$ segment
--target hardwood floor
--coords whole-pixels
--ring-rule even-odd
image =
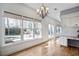
[[[67,47],[61,46],[58,44],[58,40],[56,43],[54,40],[50,40],[50,41],[44,43],[40,45],[27,49],[24,50],[10,55],[11,56],[79,56],[79,48],[73,47]]]

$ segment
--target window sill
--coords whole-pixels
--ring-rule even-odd
[[[2,47],[5,46],[14,45],[22,43],[31,41],[35,40],[39,40],[43,38],[36,38],[34,39],[29,39],[16,41],[9,43],[2,45]]]

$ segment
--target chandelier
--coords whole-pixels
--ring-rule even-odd
[[[42,16],[42,19],[46,18],[44,17],[47,16],[49,8],[47,7],[43,4],[42,5],[38,10],[37,8],[37,13],[41,18]]]

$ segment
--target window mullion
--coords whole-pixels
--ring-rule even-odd
[[[23,28],[23,19],[21,17],[21,40],[24,40],[23,35],[24,35],[23,32],[24,31]]]
[[[33,20],[33,39],[35,39],[35,32],[34,34],[35,30],[35,25]]]

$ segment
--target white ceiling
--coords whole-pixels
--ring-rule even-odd
[[[60,19],[60,11],[72,8],[78,6],[79,6],[79,4],[77,3],[45,3],[45,5],[49,8],[49,12],[48,10],[49,14],[48,15],[56,19]],[[35,13],[37,9],[41,7],[40,6],[43,4],[41,3],[24,3],[24,5],[34,10],[35,10]],[[57,10],[53,10],[56,8],[57,8]]]
[[[54,8],[57,8],[59,12],[60,11],[65,10],[71,8],[78,6],[79,6],[79,4],[77,3],[45,3],[45,4],[49,9],[50,10],[54,10]],[[35,9],[39,8],[42,4],[43,3],[28,3],[24,5],[27,5]]]

